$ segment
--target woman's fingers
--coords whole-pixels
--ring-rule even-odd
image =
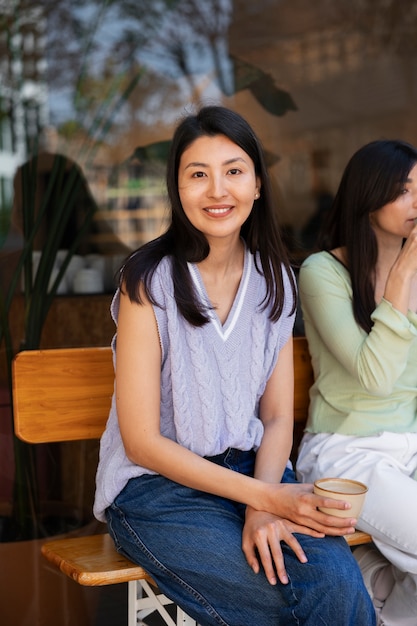
[[[337,536],[341,536],[354,533],[357,522],[356,518],[344,518],[332,516],[330,515],[322,514],[323,518],[318,520],[316,524],[316,527],[327,535]]]
[[[279,580],[284,584],[288,584],[288,577],[286,572],[284,559],[281,547],[281,543],[276,536],[275,538],[271,540],[269,545],[272,557],[277,573]],[[308,560],[304,551],[294,535],[284,527],[281,540],[285,542],[294,552],[300,562],[304,563]]]
[[[242,545],[242,549],[245,555],[245,557],[249,565],[256,575],[259,573],[260,569],[259,561],[256,555],[255,548],[255,544],[251,543],[248,541],[243,540]]]
[[[259,560],[261,561],[266,576],[271,585],[275,585],[278,578],[282,584],[288,584],[288,579],[281,544],[281,542],[285,542],[293,551],[301,562],[306,562],[307,558],[300,544],[293,534],[293,524],[285,520],[270,516],[268,521],[250,529],[248,533],[244,532],[242,546],[244,553],[249,564],[255,573],[259,573]],[[324,536],[314,531],[309,531],[317,536]],[[260,559],[258,560],[256,556],[256,552]]]
[[[285,569],[284,561],[280,545],[276,546],[276,540],[272,537],[268,540],[257,543],[258,552],[266,577],[271,585],[275,585],[277,582],[277,573],[280,580],[283,584],[287,584],[288,578]]]

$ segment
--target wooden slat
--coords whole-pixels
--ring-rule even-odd
[[[114,383],[114,373],[110,348],[79,348],[23,351],[17,354],[13,363],[13,395],[15,432],[18,437],[30,443],[38,443],[100,438],[105,426],[109,412]]]
[[[295,337],[293,341],[294,363],[294,418],[295,422],[301,422],[305,423],[308,414],[309,400],[309,390],[313,382],[313,374],[307,340],[305,337]]]
[[[134,564],[116,551],[111,537],[107,534],[51,540],[45,543],[41,550],[46,559],[79,584],[87,586],[98,586],[145,579],[149,582],[154,584],[152,579],[143,568]]]
[[[13,363],[14,400],[15,410],[15,431],[18,436],[31,443],[100,437],[105,426],[110,406],[110,400],[113,390],[114,375],[110,348],[72,348],[64,349],[24,351],[17,354]],[[294,412],[296,422],[305,422],[309,404],[309,389],[313,381],[313,375],[306,337],[295,337],[294,342],[294,364],[295,386]]]

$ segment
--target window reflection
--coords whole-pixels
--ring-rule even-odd
[[[273,186],[277,188],[277,209],[287,240],[298,262],[314,248],[318,226],[330,203],[347,160],[360,145],[381,137],[399,138],[417,144],[417,0],[234,0],[73,0],[0,0],[0,304],[1,308],[0,379],[1,402],[0,449],[0,532],[3,525],[3,512],[11,510],[14,487],[13,447],[11,439],[7,357],[24,345],[52,347],[108,344],[115,329],[107,311],[115,285],[114,274],[128,252],[162,232],[167,220],[164,183],[166,157],[173,126],[182,114],[201,103],[222,103],[241,112],[256,129],[265,146]],[[65,503],[75,507],[84,521],[91,508],[96,450],[80,451],[54,454],[54,493],[61,490]],[[47,463],[41,475],[40,491],[46,501],[51,498]],[[83,273],[74,290],[76,271],[93,269],[101,274],[101,282],[91,282],[92,272]],[[37,267],[44,253],[43,275],[36,284]],[[72,622],[92,626],[95,618],[82,622],[75,617]],[[74,475],[74,453],[82,470]],[[27,601],[13,602],[24,611]],[[54,625],[68,618],[55,616]],[[112,623],[121,622],[124,609]],[[23,615],[15,623],[25,623]],[[29,328],[24,315],[32,320]]]

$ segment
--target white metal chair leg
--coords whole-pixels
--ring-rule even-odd
[[[128,626],[137,626],[137,594],[140,593],[141,595],[141,586],[139,581],[129,581],[128,584]]]
[[[175,622],[165,608],[166,605],[173,604],[171,600],[161,593],[156,593],[146,580],[139,580],[137,581],[132,581],[128,583],[128,626],[137,626],[143,624],[143,619],[155,611],[158,611],[167,626],[198,626],[194,619],[190,618],[183,610],[177,607],[177,618]]]
[[[177,626],[198,626],[198,625],[195,620],[188,615],[179,607],[177,607]]]

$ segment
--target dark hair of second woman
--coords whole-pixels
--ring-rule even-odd
[[[284,286],[281,262],[289,276],[293,295],[293,311],[296,303],[296,287],[284,244],[281,239],[266,166],[261,145],[248,123],[238,114],[226,108],[218,106],[208,106],[201,109],[197,115],[190,115],[181,122],[174,133],[167,165],[167,188],[171,211],[171,222],[166,232],[157,239],[146,244],[130,255],[120,275],[120,281],[132,301],[141,302],[138,286],[142,280],[147,297],[154,305],[158,305],[151,294],[151,282],[154,271],[163,257],[168,255],[172,257],[173,269],[174,294],[179,311],[192,325],[201,326],[208,321],[207,310],[199,301],[195,293],[186,262],[198,263],[209,255],[209,245],[205,236],[192,225],[185,214],[181,204],[178,187],[178,171],[182,154],[198,137],[224,135],[246,152],[254,163],[255,171],[261,182],[260,198],[255,201],[254,207],[241,229],[241,235],[252,254],[258,251],[262,268],[258,268],[265,276],[267,291],[263,306],[271,305],[270,319],[276,321],[282,312],[284,301]]]
[[[378,256],[377,241],[370,223],[370,214],[396,199],[400,195],[409,173],[417,161],[417,150],[411,144],[398,140],[378,140],[367,144],[361,148],[352,156],[345,169],[329,215],[324,225],[320,241],[320,249],[329,250],[340,247],[346,247],[347,266],[351,279],[353,294],[353,308],[356,321],[368,333],[372,327],[371,315],[376,306],[374,294],[375,284],[375,270]]]

